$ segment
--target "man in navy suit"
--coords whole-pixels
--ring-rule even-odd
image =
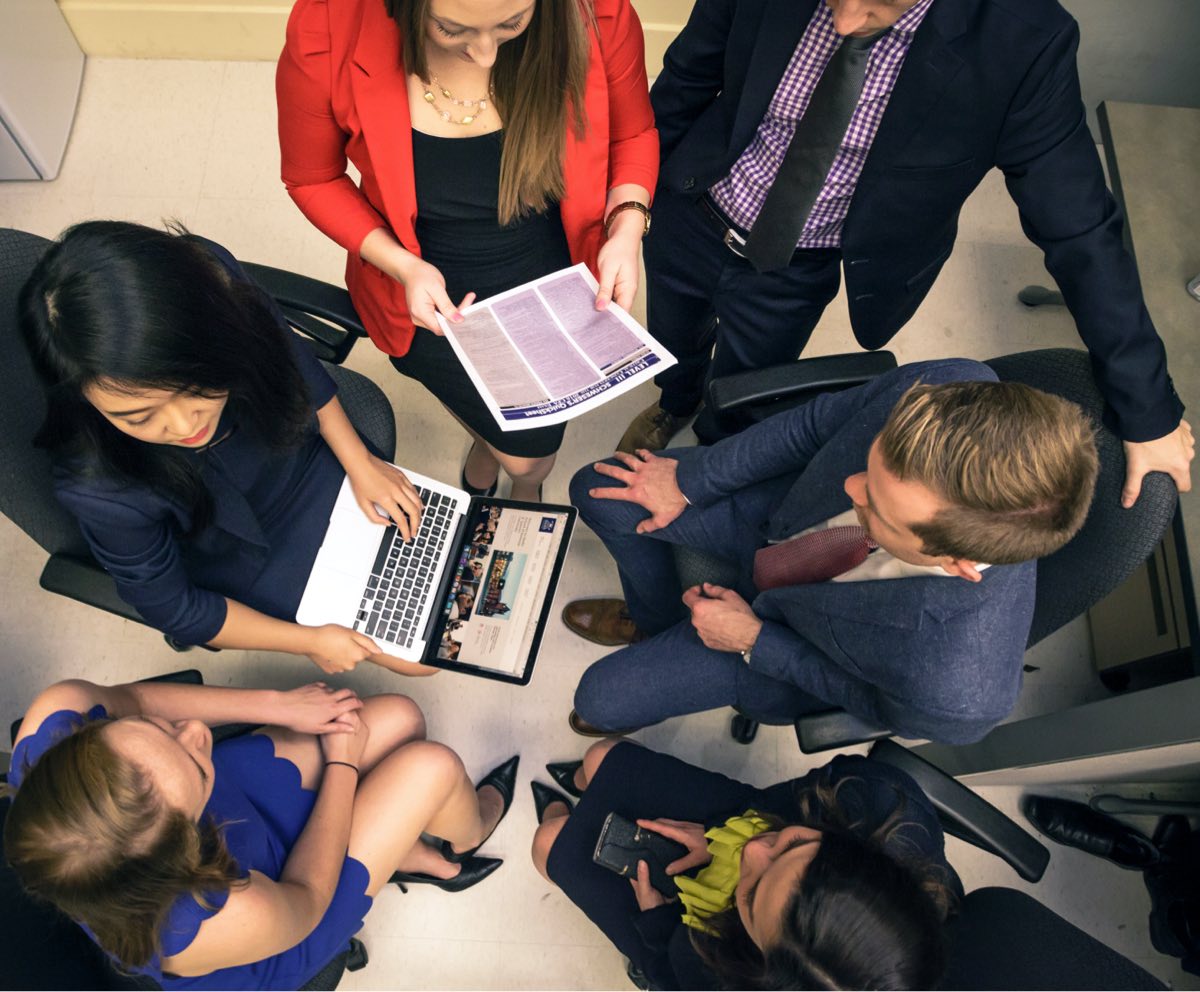
[[[625,600],[582,600],[568,605],[563,618],[574,631],[598,643],[629,645],[591,665],[577,688],[572,724],[580,733],[623,731],[682,714],[733,705],[761,722],[788,723],[801,713],[837,706],[905,735],[961,744],[979,738],[1011,711],[1016,699],[1034,603],[1035,559],[1056,551],[1079,529],[1090,506],[1098,464],[1091,426],[1078,406],[1020,384],[997,382],[989,367],[965,359],[907,365],[854,389],[822,396],[708,447],[621,455],[578,471],[571,485],[572,500],[617,561]],[[671,544],[691,545],[726,559],[739,576],[731,589],[709,584],[680,593]],[[804,569],[842,539],[861,542],[858,553],[817,574]]]
[[[1114,430],[1126,441],[1127,476],[1122,503],[1132,506],[1146,471],[1168,471],[1182,491],[1189,489],[1192,436],[1169,377],[1164,349],[1145,308],[1134,263],[1122,242],[1122,219],[1105,182],[1082,106],[1076,64],[1078,26],[1053,0],[697,0],[687,24],[668,50],[652,93],[662,157],[652,228],[645,245],[649,328],[680,360],[656,379],[663,396],[635,420],[617,448],[660,450],[698,408],[705,377],[794,360],[845,275],[850,318],[856,338],[866,348],[880,348],[910,320],[952,250],[963,202],[991,168],[1001,168],[1027,235],[1043,252],[1090,353]],[[830,139],[832,162],[812,164],[812,208],[795,208],[795,253],[767,263],[746,248],[761,217],[787,212],[764,208],[794,135],[802,142],[823,101],[815,95],[842,47],[869,44],[864,79],[840,141]],[[722,433],[712,417],[702,411],[695,428],[703,442]]]

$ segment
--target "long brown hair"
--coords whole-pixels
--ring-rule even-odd
[[[204,903],[206,895],[226,892],[239,883],[239,868],[225,846],[217,825],[210,820],[197,824],[180,811],[164,807],[143,771],[114,752],[102,733],[110,720],[95,720],[47,750],[27,774],[13,798],[4,831],[4,854],[28,892],[49,902],[90,929],[103,948],[128,967],[145,966],[160,949],[159,933],[176,898],[188,892]]]
[[[564,195],[563,163],[568,125],[580,139],[586,127],[584,101],[589,51],[587,24],[594,21],[588,0],[537,0],[527,30],[499,47],[491,75],[494,102],[505,128],[499,183],[498,220],[503,226],[531,212],[540,212]],[[402,32],[405,69],[426,82],[430,81],[424,46],[431,0],[382,0],[389,16],[396,21]]]
[[[902,832],[925,829],[904,815],[905,798],[897,789],[897,804],[890,816],[865,837],[837,800],[837,790],[852,779],[844,779],[835,785],[822,781],[799,792],[793,821],[822,831],[820,846],[783,911],[779,938],[764,951],[754,943],[734,907],[708,920],[717,932],[716,937],[691,930],[688,935],[701,958],[728,989],[911,989],[935,987],[944,968],[942,923],[957,901],[945,867],[928,861]],[[787,825],[782,818],[767,816],[775,830]],[[883,846],[895,837],[895,843],[887,851]]]

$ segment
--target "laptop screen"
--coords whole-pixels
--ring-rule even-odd
[[[451,667],[465,666],[510,681],[527,682],[553,592],[552,585],[561,566],[575,513],[572,508],[547,505],[513,504],[503,500],[473,500],[439,625],[441,633],[433,663]]]

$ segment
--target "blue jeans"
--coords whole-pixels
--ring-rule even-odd
[[[791,685],[750,670],[739,653],[718,651],[705,646],[690,624],[690,613],[680,600],[682,592],[671,545],[689,545],[729,561],[738,571],[737,592],[750,603],[757,595],[751,579],[754,553],[765,544],[764,530],[769,517],[795,480],[791,475],[765,481],[704,508],[689,507],[671,525],[647,535],[636,534],[636,525],[650,514],[632,502],[591,498],[589,489],[620,487],[620,483],[595,471],[591,464],[578,471],[571,482],[571,501],[615,559],[629,613],[641,631],[653,636],[599,659],[584,673],[575,695],[575,710],[587,722],[604,730],[645,726],[670,717],[732,705],[762,723],[787,723],[802,713],[828,708],[827,704]],[[662,455],[682,460],[699,455],[696,449],[670,449]]]

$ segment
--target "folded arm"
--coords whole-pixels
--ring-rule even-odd
[[[361,708],[361,702],[351,689],[332,689],[320,683],[288,691],[247,689],[152,681],[112,685],[102,685],[80,679],[68,679],[54,684],[41,692],[30,705],[23,718],[18,741],[36,732],[44,720],[53,713],[64,710],[86,713],[99,704],[111,718],[153,715],[170,721],[199,720],[211,726],[235,723],[265,724],[289,727],[300,732],[323,733],[344,729],[343,716]]]

